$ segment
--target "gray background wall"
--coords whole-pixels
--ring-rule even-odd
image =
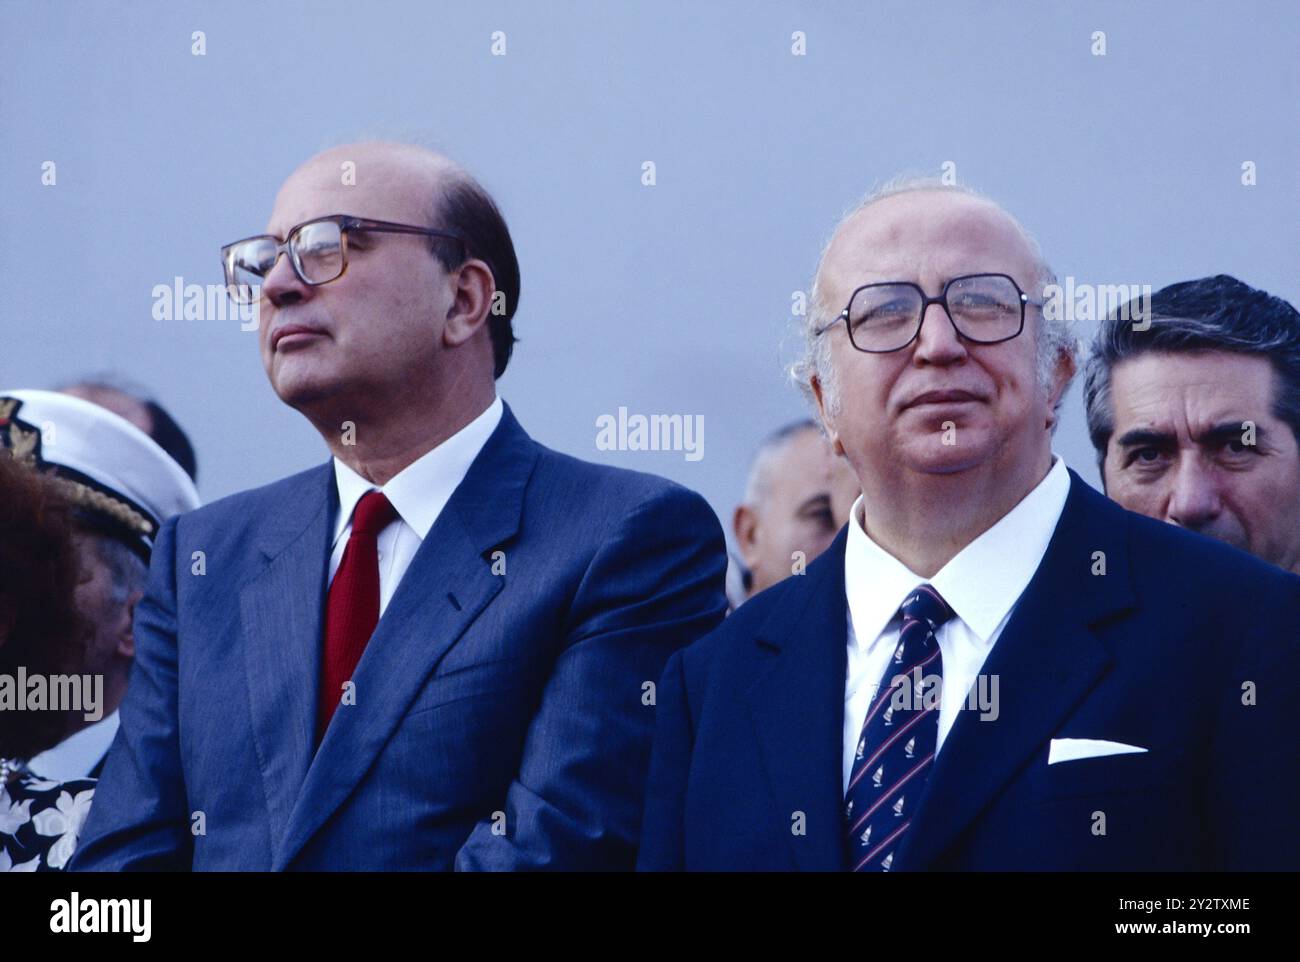
[[[232,321],[154,321],[151,292],[156,283],[220,283],[219,244],[263,229],[278,184],[303,158],[328,145],[366,135],[418,139],[463,161],[496,194],[512,227],[524,271],[516,356],[498,388],[539,441],[579,456],[665,474],[702,492],[725,518],[740,493],[750,454],[762,435],[805,410],[782,372],[797,346],[790,295],[806,286],[820,246],[841,211],[874,184],[902,171],[937,174],[951,160],[960,179],[1000,200],[1036,234],[1059,274],[1092,283],[1164,283],[1222,271],[1300,302],[1300,69],[1294,56],[1300,4],[1280,3],[651,2],[86,3],[3,0],[0,4],[0,332],[0,387],[38,387],[108,369],[151,388],[194,438],[206,501],[277,478],[326,458],[324,446],[303,418],[280,405],[263,378],[254,337]],[[695,463],[678,453],[598,452],[595,419],[622,406],[639,413],[703,414],[706,453]],[[1068,401],[1056,449],[1094,480],[1077,387]],[[658,185],[641,186],[641,163],[655,161]],[[57,186],[41,185],[41,164],[56,161]],[[1241,185],[1242,162],[1256,162],[1258,185]],[[491,56],[491,33],[505,31],[507,55]],[[807,55],[791,55],[791,34],[805,31]],[[191,54],[195,30],[205,31],[206,55]],[[1106,33],[1106,56],[1092,55],[1096,30]]]

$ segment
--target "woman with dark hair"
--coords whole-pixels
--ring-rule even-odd
[[[27,770],[26,761],[60,741],[67,728],[66,712],[54,710],[25,711],[8,702],[23,698],[17,687],[20,667],[26,678],[74,672],[83,635],[74,602],[79,570],[69,509],[51,479],[13,461],[7,451],[0,449],[0,686],[9,688],[10,698],[0,698],[0,871],[41,871],[62,869],[70,858],[92,799],[95,780],[83,779],[61,783],[40,778]]]

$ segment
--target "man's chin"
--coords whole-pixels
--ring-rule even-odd
[[[312,376],[304,372],[291,372],[283,371],[278,373],[272,384],[274,391],[283,403],[298,410],[310,407],[339,394],[341,388],[334,380],[317,375]]]
[[[920,438],[915,438],[909,443],[900,446],[900,462],[916,473],[946,475],[957,474],[977,468],[989,462],[996,454],[993,446],[968,434],[964,437],[959,429],[945,436],[942,432]]]

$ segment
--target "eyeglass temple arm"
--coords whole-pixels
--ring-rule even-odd
[[[457,235],[444,231],[383,221],[371,220],[359,218],[347,218],[342,221],[343,228],[367,231],[409,234],[440,237],[455,240],[463,244],[466,242]]]

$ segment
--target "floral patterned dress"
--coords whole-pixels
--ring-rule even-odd
[[[65,782],[49,781],[29,772],[0,786],[0,872],[17,871],[52,871],[64,869],[72,855],[90,807],[96,779],[81,779]]]

